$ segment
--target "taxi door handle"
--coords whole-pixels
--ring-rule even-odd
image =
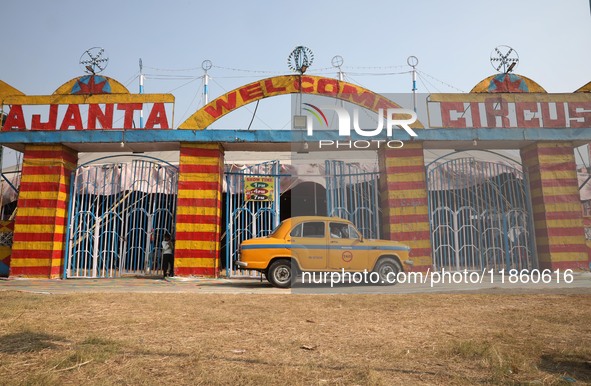
[[[339,242],[335,241],[330,241],[331,244],[336,244]]]

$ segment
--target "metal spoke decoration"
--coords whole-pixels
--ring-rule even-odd
[[[309,48],[302,46],[298,46],[291,52],[288,58],[288,65],[291,70],[295,72],[299,72],[301,74],[305,73],[307,69],[311,66],[314,58],[313,52]]]
[[[202,69],[205,71],[207,71],[211,69],[213,65],[211,61],[209,60],[204,60],[202,63]]]
[[[491,53],[490,60],[491,64],[495,70],[503,73],[508,73],[512,71],[516,67],[519,62],[519,57],[516,51],[512,48],[508,46],[504,45],[497,46]]]
[[[84,71],[89,74],[94,75],[103,71],[107,67],[109,59],[106,54],[105,50],[100,47],[94,47],[85,51],[80,58],[79,62]]]
[[[343,66],[344,61],[343,57],[339,55],[337,55],[333,57],[331,61],[332,66],[339,69],[339,71],[340,71],[342,64]]]

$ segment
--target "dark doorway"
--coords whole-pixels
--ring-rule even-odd
[[[326,195],[326,189],[320,184],[313,182],[304,182],[282,194],[280,204],[280,220],[296,216],[306,216],[310,215],[327,216]]]

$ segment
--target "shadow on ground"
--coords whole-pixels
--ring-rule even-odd
[[[10,334],[4,336],[0,336],[0,353],[15,354],[40,351],[46,349],[54,349],[58,347],[60,343],[64,343],[68,341],[65,338],[53,335],[28,331]]]
[[[544,371],[565,376],[566,377],[572,378],[577,381],[590,382],[591,380],[591,358],[582,355],[570,354],[550,354],[546,355],[541,355],[539,368]]]

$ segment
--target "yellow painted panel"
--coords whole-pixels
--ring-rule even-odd
[[[389,181],[387,182],[425,182],[426,178],[424,173],[420,172],[422,173],[396,173],[389,176]]]
[[[387,158],[385,162],[386,166],[386,167],[399,166],[418,166],[416,165],[424,166],[424,157],[407,157],[403,158]]]
[[[23,217],[26,216],[57,217],[65,217],[65,213],[66,213],[65,209],[43,208],[17,208],[16,226],[18,226],[18,217],[21,216]]]
[[[193,224],[177,223],[176,228],[176,233],[185,232],[218,232],[220,227],[214,224],[198,224],[200,225]]]
[[[585,239],[582,234],[578,236],[551,236],[547,238],[545,237],[536,237],[536,241],[538,245],[576,245],[585,243]]]
[[[533,205],[533,209],[534,213],[547,212],[563,212],[576,211],[581,212],[581,205],[577,202],[572,203],[552,203],[544,205],[542,204]]]
[[[568,163],[576,161],[575,160],[573,155],[567,154],[569,155],[541,155],[538,157],[539,163],[543,169],[542,172],[550,172],[547,168],[551,168],[553,164],[561,164]],[[573,169],[573,174],[577,170]]]
[[[194,250],[215,250],[219,249],[220,244],[219,240],[215,241],[205,241],[177,240],[175,243],[175,249],[178,250],[184,249],[183,250],[191,249]]]
[[[37,191],[21,191],[19,194],[19,199],[39,199],[56,200],[65,201],[67,197],[67,193],[63,192],[53,192],[45,191],[41,192]]]
[[[77,165],[75,161],[71,162],[62,158],[44,157],[43,158],[27,157],[26,154],[23,163],[24,166],[50,166],[57,170],[51,174],[60,175],[69,179],[71,171],[75,169]]]
[[[578,218],[569,219],[545,220],[537,221],[533,221],[536,229],[548,227],[549,228],[567,228],[578,227],[583,228],[583,223],[582,218],[578,217]]]
[[[10,95],[26,95],[17,89],[1,80],[0,81],[0,97],[3,98]]]
[[[29,172],[26,172],[22,175],[21,182],[51,182],[53,183],[58,182],[67,185],[69,182],[70,176],[66,177],[60,174],[37,174]],[[47,166],[46,164],[41,166]]]
[[[428,215],[428,205],[422,205],[420,206],[403,206],[394,208],[390,208],[389,211],[390,211],[389,216],[394,216],[394,217],[398,216],[409,215]]]
[[[547,253],[540,253],[538,257],[540,261],[545,262],[571,262],[569,261],[577,262],[579,261],[587,263],[588,259],[588,253],[559,252],[554,252],[549,254]]]
[[[222,178],[221,173],[181,173],[179,176],[179,181],[186,182],[220,182],[221,184]]]
[[[216,166],[221,164],[221,157],[203,157],[197,156],[181,155],[180,157],[179,164],[182,165],[188,164],[189,165],[207,165],[211,166],[212,165]]]
[[[575,195],[577,198],[579,195],[577,187],[546,187],[542,189],[531,189],[531,198],[535,198],[543,196],[545,197],[560,196]]]
[[[38,225],[29,224],[25,225],[20,225],[18,231],[25,233],[56,233],[63,234],[65,230],[65,226],[61,225],[48,224],[46,225]]]
[[[178,190],[178,198],[203,198],[212,199],[216,198],[221,199],[222,192],[221,189],[222,184],[219,189],[198,189],[200,188],[186,189],[188,188]],[[200,195],[194,195],[198,193]]]
[[[388,194],[388,198],[390,199],[419,198],[425,198],[427,195],[426,191],[422,189],[413,189],[415,190],[411,190],[389,191]]]
[[[68,148],[62,145],[48,144],[29,144],[31,145],[27,145],[27,149],[41,150],[54,151],[58,151],[67,150]]]
[[[13,249],[26,250],[41,250],[48,251],[59,250],[63,250],[63,242],[59,241],[18,241],[13,243]]]
[[[180,148],[193,148],[197,149],[214,150],[219,150],[223,152],[223,148],[218,144],[202,143],[182,143]]]
[[[425,231],[429,231],[430,229],[429,223],[409,223],[407,224],[390,224],[390,228],[391,232],[410,232]]]
[[[198,198],[200,199],[205,198],[209,199],[220,198],[220,192],[217,190],[178,190],[178,197],[184,199],[189,198],[193,199],[194,198]]]
[[[26,158],[23,162],[24,167],[31,166],[44,166],[61,167],[67,170],[60,169],[54,174],[49,174],[49,176],[59,176],[63,177],[62,173],[66,173],[68,178],[71,170],[73,170],[76,166],[76,164],[69,162],[65,161],[61,158]]]
[[[221,212],[216,208],[203,207],[187,206],[180,206],[180,204],[177,208],[177,215],[181,214],[182,215],[211,215],[216,216]]]
[[[537,142],[535,145],[539,148],[550,148],[565,147],[569,147],[570,142],[565,143],[551,142]],[[568,94],[571,95],[573,94]]]
[[[175,267],[178,268],[214,268],[216,265],[216,259],[210,258],[175,258]]]
[[[15,267],[47,267],[51,266],[48,258],[42,259],[33,259],[25,258],[21,259],[12,257],[11,261],[10,266],[14,268]]]
[[[556,179],[567,180],[572,179],[577,180],[577,175],[576,170],[573,169],[572,171],[568,170],[548,171],[542,171],[539,173],[545,180],[548,176],[552,179]],[[536,180],[537,178],[538,173],[534,173]],[[530,177],[530,181],[535,179],[531,177]]]
[[[4,100],[4,104],[28,105],[75,104],[97,104],[120,103],[174,103],[174,95],[170,94],[107,94],[85,95],[71,95],[47,95],[39,96],[37,95],[9,96]]]

